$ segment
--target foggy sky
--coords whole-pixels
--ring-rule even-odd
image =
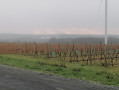
[[[11,33],[30,34],[104,34],[104,0],[103,0],[100,12],[99,11],[100,1],[102,0],[0,0],[0,33]],[[109,1],[108,6],[109,4],[108,21],[108,34],[119,34],[119,0],[107,0]]]

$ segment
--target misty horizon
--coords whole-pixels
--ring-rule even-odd
[[[73,34],[92,35],[104,35],[104,14],[105,16],[104,9],[105,11],[104,6],[105,8],[104,0],[103,0],[99,13],[100,0],[64,0],[24,0],[4,0],[0,1],[0,13],[1,11],[0,18],[0,33],[21,34],[34,34],[38,35],[47,34]],[[119,35],[119,27],[118,22],[119,24],[119,18],[118,20],[119,13],[117,10],[118,7],[119,9],[119,0],[109,0],[108,5],[108,34],[115,35]]]

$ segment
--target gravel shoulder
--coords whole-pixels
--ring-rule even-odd
[[[59,76],[57,76],[49,74],[27,70],[11,67],[3,65],[0,65],[0,90],[119,90],[119,87],[111,86],[107,85],[103,85],[93,82],[87,82],[82,80],[76,79],[66,78]]]

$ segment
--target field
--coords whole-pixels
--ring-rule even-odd
[[[46,59],[53,58],[59,59],[64,62],[66,61],[73,62],[77,62],[84,61],[86,64],[99,63],[99,61],[102,66],[114,66],[119,64],[118,62],[119,56],[119,46],[117,45],[105,45],[101,44],[101,43],[96,45],[82,44],[51,44],[45,44],[29,43],[1,43],[0,46],[0,54],[18,54],[26,56],[43,57]]]
[[[85,80],[91,81],[95,81],[103,84],[114,85],[119,86],[119,52],[118,45],[106,45],[106,46],[102,44],[101,43],[97,45],[81,44],[47,44],[27,43],[1,43],[0,46],[0,54],[1,52],[0,59],[0,64],[2,64],[17,67],[25,69],[29,69],[37,71],[40,71],[53,74],[65,76],[65,77],[78,78]]]

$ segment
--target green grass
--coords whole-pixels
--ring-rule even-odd
[[[26,69],[48,73],[62,76],[67,77],[73,78],[77,78],[88,81],[94,81],[98,82],[102,84],[113,85],[119,86],[119,66],[109,67],[103,67],[97,64],[87,65],[86,66],[84,62],[73,63],[69,62],[65,62],[66,66],[66,68],[53,66],[53,64],[61,65],[59,64],[63,63],[59,60],[53,59],[36,58],[34,58],[29,56],[13,55],[9,54],[11,55],[0,55],[0,64],[16,67]],[[44,64],[40,64],[37,62],[40,62]]]

